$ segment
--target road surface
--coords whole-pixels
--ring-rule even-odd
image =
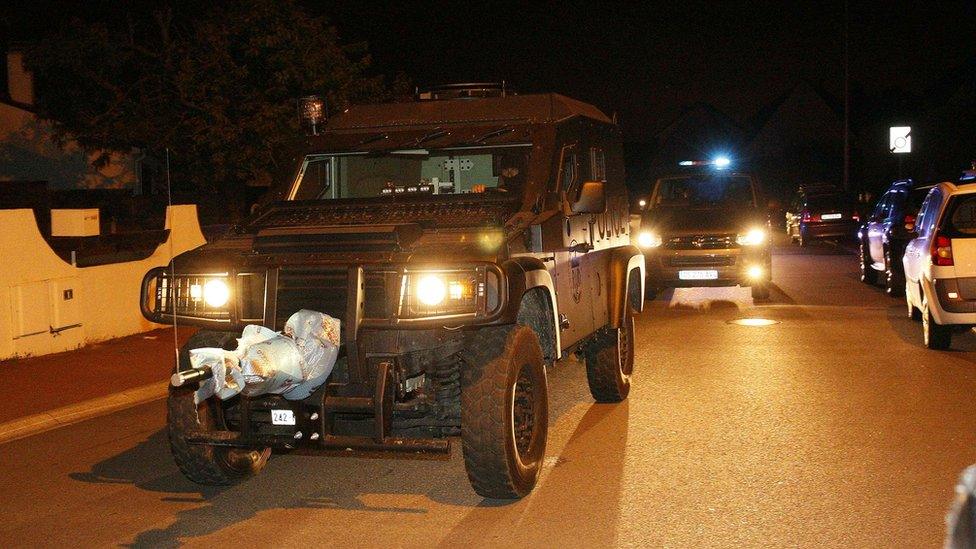
[[[943,540],[945,515],[959,471],[976,460],[976,334],[957,336],[949,353],[923,350],[919,326],[906,318],[904,303],[857,282],[855,258],[837,247],[823,244],[807,251],[780,245],[774,258],[775,289],[771,303],[754,307],[747,289],[678,290],[655,299],[638,321],[634,388],[628,401],[619,405],[597,405],[590,399],[581,365],[571,358],[550,372],[551,424],[545,471],[534,493],[520,502],[483,501],[469,489],[457,443],[450,459],[373,459],[288,455],[275,457],[261,475],[234,487],[204,488],[185,481],[169,457],[164,427],[164,402],[154,402],[0,446],[0,543],[4,546],[228,546],[536,546],[559,547],[630,546],[702,547],[709,546],[939,547]],[[761,328],[728,323],[745,316],[775,320],[779,323]]]

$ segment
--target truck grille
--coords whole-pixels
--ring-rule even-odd
[[[734,256],[718,255],[675,255],[664,260],[672,267],[703,266],[732,266],[735,262]]]
[[[301,309],[315,310],[341,320],[345,320],[348,297],[348,269],[343,266],[336,267],[302,266],[300,267],[281,267],[278,273],[275,329],[282,329],[289,316]],[[393,271],[378,271],[366,270],[364,274],[364,314],[365,318],[384,319],[391,317],[399,297],[399,275]]]
[[[665,249],[691,250],[710,249],[728,249],[736,247],[736,234],[719,234],[717,235],[697,235],[679,236],[667,238],[664,243]]]

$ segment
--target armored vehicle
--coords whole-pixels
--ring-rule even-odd
[[[221,239],[176,257],[171,264],[146,273],[141,310],[150,321],[200,327],[183,349],[168,399],[168,431],[173,456],[183,473],[196,483],[225,484],[260,471],[273,449],[352,454],[379,451],[448,453],[452,437],[460,436],[465,467],[475,492],[487,498],[520,498],[532,490],[539,474],[546,446],[548,418],[547,369],[574,352],[585,365],[590,392],[598,402],[620,402],[628,396],[634,357],[634,317],[643,308],[644,256],[630,241],[621,145],[617,126],[596,107],[556,94],[514,95],[493,87],[458,87],[422,95],[414,102],[354,106],[325,122],[316,123],[292,180],[282,183],[263,207]],[[196,389],[209,372],[192,368],[189,351],[207,346],[233,349],[246,324],[281,330],[288,317],[302,309],[324,313],[341,321],[339,357],[327,381],[302,400],[288,400],[288,394],[194,399]]]

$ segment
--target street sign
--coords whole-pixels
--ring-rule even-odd
[[[910,153],[912,148],[911,131],[911,127],[906,126],[904,127],[890,127],[889,151],[893,153]]]

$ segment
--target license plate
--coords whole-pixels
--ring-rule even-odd
[[[820,217],[824,220],[831,220],[838,219],[842,218],[842,214],[838,213],[833,213],[831,214],[824,214]]]
[[[680,270],[678,274],[680,280],[714,280],[718,279],[718,270]]]
[[[273,425],[295,425],[296,422],[293,410],[279,410],[273,409],[271,412],[271,417]]]

